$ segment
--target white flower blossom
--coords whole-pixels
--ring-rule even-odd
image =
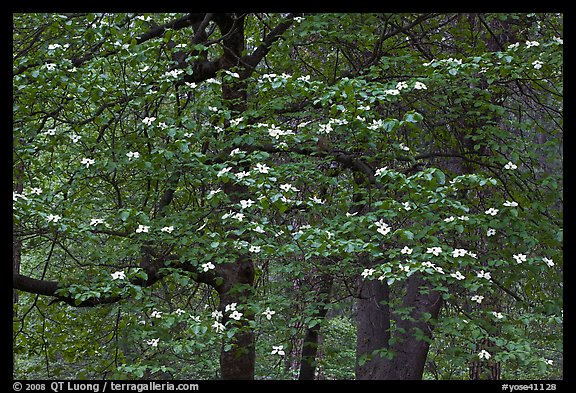
[[[403,81],[401,81],[397,83],[396,88],[398,90],[407,89],[408,87],[408,86],[407,82]]]
[[[487,231],[486,235],[489,237],[492,236],[496,234],[496,230],[492,228],[489,228]]]
[[[435,268],[436,266],[435,264],[429,261],[424,261],[426,262],[422,262],[422,266],[430,268]]]
[[[467,250],[458,248],[457,248],[452,251],[452,256],[454,257],[458,257],[465,256],[467,254]]]
[[[272,317],[275,313],[275,311],[271,310],[268,306],[267,309],[263,312],[261,313],[269,320],[271,320]]]
[[[255,202],[253,200],[249,199],[247,200],[242,200],[241,199],[240,204],[243,209],[245,208],[248,208],[252,206]]]
[[[218,310],[216,310],[211,313],[211,316],[217,320],[219,320],[223,317],[223,313],[220,311]]]
[[[484,214],[495,216],[498,212],[499,210],[494,208],[490,208],[484,212],[486,213]]]
[[[278,345],[280,346],[272,346],[273,349],[271,353],[272,355],[277,354],[281,356],[285,355],[285,353],[283,349],[283,345]]]
[[[475,295],[471,297],[471,298],[472,301],[476,301],[479,305],[481,303],[484,298],[484,296],[479,295]]]
[[[443,220],[446,222],[451,222],[455,220],[456,219],[452,216],[448,217]]]
[[[491,356],[491,354],[485,350],[483,348],[478,355],[479,358],[482,359],[488,360]]]
[[[126,279],[126,276],[124,271],[117,271],[111,274],[113,280],[124,279]]]
[[[331,124],[332,123],[328,123],[326,124],[320,124],[318,125],[319,127],[318,131],[319,133],[328,134],[332,131],[333,131]]]
[[[258,163],[257,162],[255,170],[259,172],[265,174],[269,173],[270,167],[269,167],[265,164]]]
[[[442,248],[440,247],[430,247],[432,248],[427,248],[427,249],[426,253],[430,253],[436,256],[437,256],[442,252]]]
[[[138,152],[133,152],[131,151],[126,154],[126,155],[129,159],[130,161],[133,158],[138,158],[140,157],[140,153]]]
[[[156,120],[156,117],[145,117],[142,121],[144,124],[149,126],[150,125]]]
[[[412,254],[413,250],[414,249],[412,249],[407,246],[406,246],[400,251],[402,254],[406,254],[408,255]]]
[[[378,176],[385,172],[387,169],[387,167],[384,167],[380,168],[375,171],[375,175]]]
[[[252,229],[254,232],[261,233],[265,233],[264,229],[259,225],[256,226],[256,227]]]
[[[555,265],[552,259],[546,258],[548,257],[543,257],[542,259],[546,264],[549,267],[553,267]]]
[[[465,278],[465,277],[460,271],[456,271],[456,273],[451,273],[450,276],[458,280],[464,280]]]
[[[291,130],[283,130],[274,125],[273,125],[269,128],[268,132],[270,136],[278,140],[280,136],[291,135],[295,133]]]
[[[232,126],[236,126],[240,124],[243,120],[243,117],[238,117],[240,118],[232,119],[230,121],[230,125]]]
[[[517,169],[517,165],[509,161],[506,165],[505,163],[504,169],[509,170],[513,170]]]
[[[433,267],[435,271],[441,274],[445,274],[445,273],[442,268],[443,267],[435,266]]]
[[[159,338],[155,338],[157,339],[151,339],[146,341],[147,344],[153,347],[157,347],[159,342]]]
[[[261,251],[261,247],[260,246],[256,246],[252,245],[251,247],[250,245],[249,252],[255,253],[259,253]]]
[[[53,222],[55,223],[59,221],[62,217],[58,215],[49,214],[46,218],[47,218],[48,222]]]
[[[384,220],[380,220],[374,223],[377,227],[377,232],[378,232],[383,235],[387,235],[391,230],[391,227],[387,226],[389,225],[382,221]]]
[[[100,224],[104,224],[104,220],[100,218],[92,218],[89,225],[91,226],[95,226]]]
[[[371,124],[370,124],[366,127],[371,130],[377,130],[385,125],[382,119],[373,119]]]
[[[171,233],[174,229],[174,227],[172,226],[166,226],[162,228],[161,229],[162,232]]]
[[[222,190],[223,189],[219,188],[215,190],[212,190],[208,193],[207,198],[210,199],[216,194],[222,191]]]
[[[237,178],[241,180],[242,179],[245,177],[248,177],[250,174],[251,173],[246,171],[242,171],[240,172],[239,172],[235,174]]]
[[[210,326],[218,333],[223,332],[225,328],[225,326],[221,323],[217,321],[216,321]]]
[[[245,216],[243,213],[238,212],[230,216],[233,218],[239,221],[239,222],[243,221],[243,220]]]
[[[362,278],[366,279],[367,277],[371,277],[375,271],[375,269],[364,269],[364,270],[361,274]]]
[[[292,191],[296,192],[300,191],[290,184],[287,183],[285,184],[280,185],[280,189],[281,189],[286,192]]]
[[[230,153],[230,156],[233,156],[238,154],[242,154],[246,153],[238,148],[233,149]]]
[[[224,168],[220,170],[217,174],[217,176],[218,178],[223,176],[225,174],[231,171],[232,168],[230,167],[224,167]]]
[[[513,257],[518,264],[522,264],[521,263],[526,261],[527,257],[526,255],[520,253],[518,254],[513,255]]]
[[[14,191],[13,192],[13,201],[17,201],[17,198],[20,198],[25,200],[29,200],[25,195],[25,193],[20,194]]]
[[[162,312],[156,311],[158,310],[153,310],[153,311],[150,316],[151,318],[155,318],[160,319],[162,318]]]
[[[81,136],[74,133],[72,134],[69,135],[69,136],[73,143],[77,143],[81,138]]]
[[[235,78],[239,78],[240,77],[238,73],[236,72],[232,72],[228,70],[224,70],[225,73],[230,76]]]
[[[43,190],[40,188],[34,187],[30,189],[30,194],[34,194],[39,195],[41,194]]]
[[[491,274],[488,272],[484,272],[484,270],[481,270],[481,271],[477,273],[477,277],[480,278],[484,278],[488,280],[491,280]]]
[[[215,265],[212,262],[208,262],[201,265],[201,266],[204,272],[206,272],[210,270],[215,269]]]
[[[165,77],[169,77],[176,78],[185,71],[181,70],[183,69],[173,69],[175,70],[167,71],[164,75]]]
[[[518,203],[514,201],[508,201],[508,200],[504,202],[503,205],[509,207],[517,207],[518,205]]]
[[[540,45],[539,42],[535,41],[526,41],[526,47],[528,48],[532,47],[536,47]]]
[[[185,313],[185,310],[183,310],[179,308],[176,310],[175,311],[175,315],[176,313],[179,317],[180,316]]]
[[[537,70],[542,68],[543,62],[539,60],[536,60],[531,63],[532,64],[534,69],[538,69]]]
[[[423,89],[427,89],[427,87],[424,83],[417,81],[416,83],[415,81],[414,89],[420,90]]]
[[[225,312],[234,311],[236,310],[237,304],[236,302],[228,304],[227,304],[225,308]]]
[[[95,160],[93,159],[88,158],[84,158],[81,160],[81,164],[84,165],[86,165],[86,169],[87,168],[91,165],[95,163]]]
[[[236,310],[234,310],[229,316],[231,319],[240,320],[243,314]]]
[[[503,318],[503,314],[502,313],[493,311],[492,314],[492,315],[498,319],[502,319]]]
[[[136,233],[149,232],[149,230],[150,226],[146,226],[141,224],[140,223],[137,229],[136,228]]]
[[[314,196],[310,198],[311,201],[317,204],[324,204],[325,202],[321,199],[317,198],[319,197]]]

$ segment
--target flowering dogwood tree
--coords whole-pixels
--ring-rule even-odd
[[[13,257],[15,375],[135,378],[271,378],[444,379],[555,376],[561,373],[562,283],[562,60],[561,15],[551,14],[14,14]]]

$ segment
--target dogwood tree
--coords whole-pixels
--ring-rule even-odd
[[[13,49],[13,258],[15,375],[130,378],[251,379],[273,378],[442,379],[559,376],[562,359],[562,36],[561,14],[166,14],[14,14]],[[352,357],[336,357],[335,352],[353,353]]]

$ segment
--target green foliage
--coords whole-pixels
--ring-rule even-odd
[[[14,14],[13,139],[14,231],[21,244],[20,274],[61,283],[57,295],[72,299],[75,305],[117,296],[122,302],[80,309],[21,292],[14,322],[15,376],[28,378],[219,379],[219,352],[233,350],[233,338],[250,329],[256,335],[256,379],[292,379],[297,377],[303,332],[308,328],[320,327],[317,374],[324,379],[354,379],[356,333],[352,298],[363,280],[380,280],[389,284],[393,312],[402,314],[401,301],[407,277],[421,274],[445,301],[438,319],[424,313],[422,319],[435,327],[424,378],[435,379],[467,379],[470,365],[479,359],[479,342],[487,339],[491,362],[501,362],[503,379],[561,377],[563,300],[562,101],[562,15],[552,14],[321,14],[298,17],[245,80],[240,65],[190,83],[203,71],[193,65],[225,54],[217,27],[210,38],[190,46],[191,28],[169,28],[156,38],[143,40],[152,27],[180,19],[184,14],[29,14]],[[222,265],[236,263],[239,255],[250,255],[257,273],[254,286],[246,286],[250,296],[233,309],[221,310],[217,293],[202,277]],[[284,15],[248,15],[244,25],[244,54],[253,53]],[[152,247],[163,262],[160,282],[146,288],[144,251]],[[222,94],[230,85],[245,88],[247,105],[239,114]],[[328,274],[335,279],[329,300],[319,296],[319,281]],[[368,269],[359,264],[360,255],[378,262]],[[318,309],[330,303],[328,317],[319,318]],[[420,330],[416,340],[431,340]]]

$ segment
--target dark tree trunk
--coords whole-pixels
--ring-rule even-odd
[[[302,347],[299,380],[314,380],[315,378],[319,339],[319,334],[322,324],[318,323],[313,326],[307,328],[304,338]],[[329,274],[324,274],[320,277],[319,298],[321,303],[318,310],[318,318],[322,320],[325,318],[328,310],[327,304],[328,304],[333,282],[333,277]]]
[[[433,326],[430,321],[437,318],[442,304],[442,298],[440,293],[431,290],[430,286],[418,273],[408,277],[407,292],[404,298],[402,307],[411,310],[407,317],[400,317],[396,319],[396,327],[394,333],[394,344],[390,348],[394,354],[393,358],[384,361],[384,367],[379,369],[375,379],[410,380],[418,380],[422,378],[429,347],[429,341],[432,337]],[[430,314],[431,320],[423,321],[424,313]]]
[[[241,327],[228,344],[233,345],[227,352],[223,344],[220,356],[220,366],[222,379],[229,380],[254,380],[255,362],[255,335],[248,321],[253,318],[248,309],[243,309],[243,317],[238,323]],[[235,263],[220,265],[217,273],[223,280],[222,284],[216,287],[220,297],[220,309],[224,311],[226,305],[233,303],[244,304],[251,294],[251,290],[254,284],[254,265],[249,254],[243,253],[237,259]],[[223,37],[223,47],[224,53],[220,60],[220,66],[225,69],[241,66],[240,61],[244,47],[244,17],[231,14],[215,14],[213,17]],[[233,83],[222,83],[222,96],[234,116],[240,115],[246,108],[246,83],[241,79]],[[245,186],[226,182],[223,187],[224,191],[229,196],[232,203],[238,203],[248,193]],[[241,235],[242,240],[251,241],[247,235]],[[228,322],[228,316],[224,315],[223,323]]]
[[[255,318],[248,308],[242,309],[243,317],[235,323],[239,330],[229,341],[225,339],[222,345],[220,356],[220,366],[222,379],[229,380],[254,380],[255,362],[255,336],[249,322]],[[224,316],[222,323],[226,324],[230,319],[225,310],[226,306],[232,303],[246,304],[252,293],[255,274],[253,262],[249,255],[241,254],[234,263],[222,264],[216,268],[216,276],[222,279],[221,285],[214,285],[220,297],[219,309],[223,312]],[[226,344],[230,344],[231,348],[226,351]]]
[[[356,379],[365,380],[376,379],[379,370],[384,367],[384,358],[373,354],[374,351],[382,349],[388,349],[390,337],[390,309],[388,304],[389,298],[389,288],[387,283],[376,280],[369,280],[362,283],[357,304],[357,333],[356,356]],[[363,361],[367,356],[367,361]]]
[[[248,322],[254,317],[248,310],[244,308],[242,318],[236,323],[240,330],[228,341],[223,344],[220,356],[221,379],[232,380],[254,380],[255,358],[255,335]],[[254,268],[251,259],[241,255],[235,263],[220,265],[217,270],[217,275],[224,279],[222,285],[216,287],[220,297],[220,309],[224,314],[223,323],[229,322],[229,316],[224,313],[226,305],[233,303],[245,304],[251,292],[254,281]],[[231,350],[225,351],[225,343],[231,344]]]
[[[483,360],[476,358],[471,364],[469,368],[469,380],[476,380],[487,379],[492,380],[500,380],[501,374],[501,363],[489,360]],[[478,353],[482,350],[486,350],[489,352],[494,352],[495,345],[489,339],[485,338],[478,342],[476,352]]]

